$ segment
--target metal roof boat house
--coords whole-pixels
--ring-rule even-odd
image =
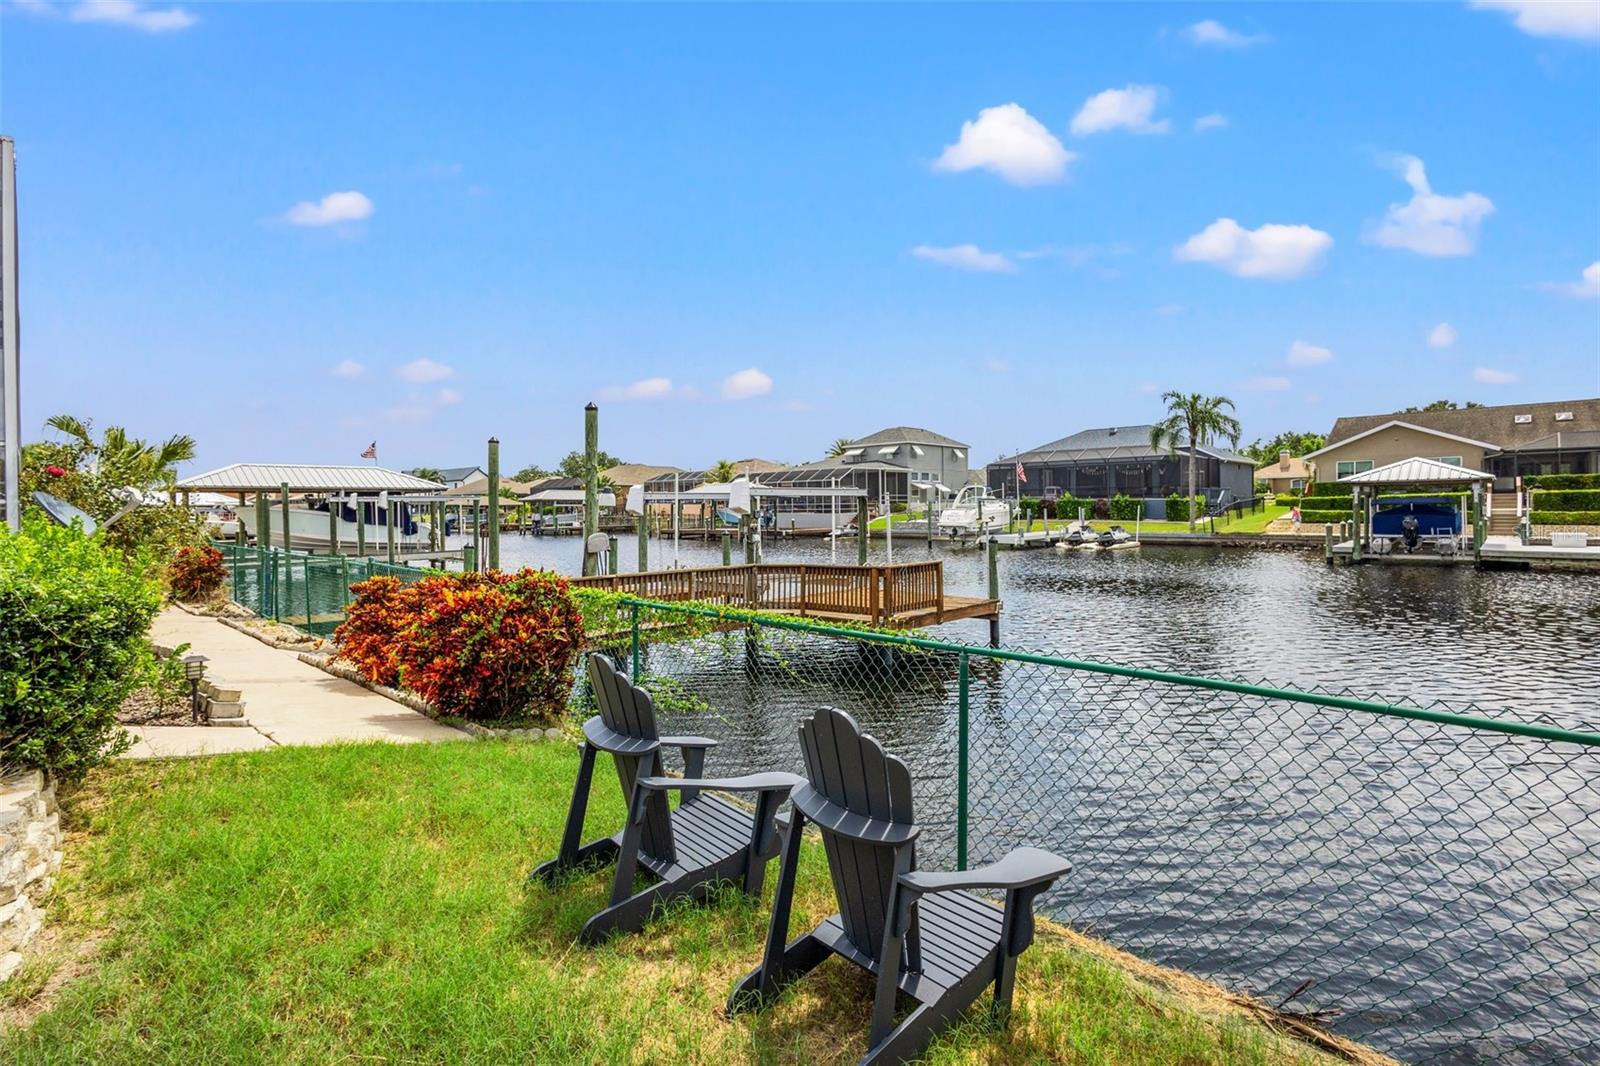
[[[1068,494],[1082,498],[1100,498],[1121,495],[1147,500],[1146,514],[1154,518],[1164,513],[1165,496],[1186,491],[1188,472],[1188,445],[1180,444],[1175,453],[1151,446],[1151,424],[1087,429],[1023,452],[998,459],[987,466],[986,477],[990,490],[1009,497],[1034,496],[1049,499]],[[1197,490],[1210,502],[1228,499],[1247,499],[1253,495],[1254,463],[1250,458],[1212,446],[1198,447]],[[1020,464],[1025,478],[1019,483],[1017,471]]]

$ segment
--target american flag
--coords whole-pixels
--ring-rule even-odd
[[[365,451],[361,453],[360,458],[364,459],[377,460],[376,442],[374,440]]]
[[[1026,484],[1027,480],[1024,468],[1022,463],[1019,460],[1016,464],[1016,479],[1019,484]]]

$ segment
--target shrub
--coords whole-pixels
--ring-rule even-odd
[[[1080,498],[1070,494],[1062,494],[1055,499],[1052,504],[1052,516],[1058,519],[1071,521],[1076,519],[1080,508],[1092,514],[1092,501],[1085,498]]]
[[[1109,499],[1101,497],[1094,500],[1091,506],[1091,516],[1097,519],[1105,519],[1109,517],[1110,511],[1110,503]]]
[[[147,673],[150,652],[145,634],[160,604],[159,585],[103,541],[30,515],[21,535],[0,531],[0,769],[37,768],[70,780],[127,747],[128,739],[115,719],[118,706]]]
[[[1529,512],[1529,523],[1538,526],[1561,525],[1592,526],[1600,526],[1600,511],[1552,511],[1537,510]]]
[[[1118,494],[1109,500],[1109,516],[1112,520],[1121,521],[1134,521],[1139,518],[1142,505],[1142,501],[1123,494]]]
[[[1350,520],[1352,516],[1351,510],[1347,508],[1342,510],[1318,509],[1310,509],[1302,508],[1301,515],[1302,524],[1336,524]]]
[[[1188,507],[1185,496],[1180,493],[1171,493],[1166,498],[1166,519],[1170,521],[1187,522],[1189,517]],[[1197,521],[1203,516],[1205,509],[1205,497],[1197,495],[1194,499],[1194,516]]]
[[[1018,501],[1019,516],[1029,521],[1042,516],[1043,502],[1037,497],[1021,497]]]
[[[1600,473],[1592,474],[1548,474],[1523,477],[1523,486],[1527,488],[1580,490],[1585,489],[1600,489]]]
[[[408,595],[412,589],[396,577],[379,576],[351,585],[356,598],[347,608],[346,620],[332,634],[339,656],[352,664],[369,682],[393,687],[399,684],[398,647],[401,633],[414,617],[415,609]]]
[[[1563,511],[1591,511],[1600,510],[1600,489],[1582,490],[1578,489],[1556,490],[1541,488],[1532,494],[1530,507],[1542,510]]]
[[[222,585],[227,575],[222,562],[222,552],[208,545],[196,547],[187,545],[180,548],[167,569],[168,584],[177,599],[188,602],[210,598]]]
[[[396,578],[374,578],[351,587],[357,598],[334,636],[341,657],[351,662],[371,681],[408,688],[444,713],[472,719],[496,721],[530,714],[548,718],[565,704],[572,666],[583,640],[584,626],[567,580],[554,575],[526,569],[515,573],[496,572],[430,576],[408,586]]]

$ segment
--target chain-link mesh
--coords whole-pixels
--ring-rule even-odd
[[[422,578],[426,571],[371,559],[332,555],[318,555],[267,547],[242,547],[228,541],[214,544],[223,554],[231,599],[257,615],[285,622],[312,634],[327,636],[345,619],[345,607],[353,600],[349,586],[373,576],[394,576],[408,582]]]
[[[1044,902],[1052,915],[1151,960],[1188,970],[1277,1006],[1310,981],[1285,1007],[1406,1061],[1592,1064],[1600,1053],[1600,737],[1548,729],[1530,737],[1472,707],[1433,707],[1443,722],[1336,704],[1349,693],[1219,690],[1215,681],[1127,676],[1114,667],[956,646],[901,646],[796,623],[757,622],[712,630],[681,607],[640,606],[637,634],[608,634],[608,646],[653,692],[666,729],[718,737],[707,771],[718,775],[800,767],[796,726],[821,705],[843,708],[908,763],[914,779],[924,867],[982,864],[1021,844],[1055,849],[1073,862],[1075,871]]]

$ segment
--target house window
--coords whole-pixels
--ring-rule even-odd
[[[1458,456],[1449,456],[1427,457],[1435,461],[1450,465],[1459,466],[1463,466],[1462,457]]]
[[[1301,492],[1304,488],[1305,483],[1304,479],[1299,478],[1291,479],[1290,486],[1292,492],[1297,493]]]
[[[1375,464],[1370,460],[1356,460],[1352,461],[1341,461],[1336,464],[1336,478],[1341,479],[1363,472],[1371,470]]]

